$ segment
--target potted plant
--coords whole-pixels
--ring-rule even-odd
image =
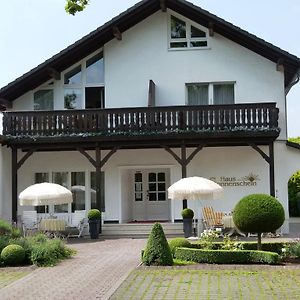
[[[98,238],[100,229],[101,213],[98,209],[91,209],[90,211],[89,209],[88,216],[89,230],[91,239],[96,239]]]
[[[183,220],[183,225],[184,237],[189,237],[193,235],[193,229],[192,222],[194,215],[194,213],[192,209],[186,208],[184,209],[183,209],[181,213]]]

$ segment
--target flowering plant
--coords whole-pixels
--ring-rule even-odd
[[[205,249],[209,250],[213,249],[214,245],[213,244],[214,240],[218,238],[220,234],[221,233],[216,230],[212,230],[211,229],[207,230],[204,230],[200,235],[200,242],[202,243],[203,249]]]

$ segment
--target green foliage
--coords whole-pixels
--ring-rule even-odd
[[[87,5],[88,5],[90,0],[66,0],[65,11],[69,14],[74,15],[78,12],[80,12],[84,10],[86,6]]]
[[[43,242],[32,244],[32,246],[31,259],[32,263],[38,266],[52,266],[62,259],[70,257],[74,252],[74,251],[66,247],[64,243],[59,239],[49,239],[45,241],[47,242]]]
[[[5,265],[13,266],[22,264],[25,258],[25,251],[22,246],[18,245],[8,245],[2,250],[1,254],[1,258]]]
[[[233,216],[233,220],[235,224],[241,231],[246,232],[254,233],[273,232],[277,230],[283,223],[285,219],[284,211],[283,207],[279,201],[275,198],[269,195],[265,194],[253,194],[245,197],[240,200],[237,204],[234,209]]]
[[[9,243],[9,236],[0,236],[0,254],[1,252]]]
[[[286,257],[300,258],[300,244],[299,240],[296,241],[288,243],[282,248],[283,256]]]
[[[151,232],[148,239],[146,248],[143,254],[142,261],[144,264],[149,265],[171,265],[173,264],[173,260],[171,251],[167,241],[162,227],[160,223],[155,223],[152,228]]]
[[[300,137],[296,137],[294,138],[289,138],[288,141],[291,142],[295,143],[300,144]]]
[[[289,215],[295,217],[300,216],[300,211],[298,210],[297,201],[297,195],[300,191],[300,171],[298,171],[292,175],[288,182],[288,191],[289,211]]]
[[[192,209],[186,208],[184,209],[183,209],[181,213],[182,217],[183,218],[187,218],[192,219],[194,216],[194,211]]]
[[[214,230],[204,230],[200,235],[200,239],[203,249],[208,249],[206,250],[213,249],[213,243],[219,236],[219,234]]]
[[[286,242],[263,242],[262,245],[262,251],[273,252],[280,254],[282,253],[282,249],[286,246]],[[244,241],[239,242],[231,240],[230,244],[231,243],[238,243],[237,247],[239,248],[237,249],[250,250],[256,250],[257,248],[257,243],[255,242],[242,242]],[[226,246],[226,242],[213,242],[212,245],[211,249],[214,250],[222,250],[220,249],[227,250],[233,250],[232,248],[228,246],[228,243]],[[201,242],[199,242],[191,244],[191,248],[200,249],[205,249],[206,244]],[[227,249],[230,248],[232,249]]]
[[[90,211],[89,209],[88,215],[88,219],[91,220],[99,220],[101,217],[101,212],[97,209],[91,209]]]
[[[280,261],[280,257],[277,253],[261,251],[249,250],[240,250],[236,251],[226,250],[206,250],[186,248],[177,248],[175,252],[175,258],[186,261],[191,261],[199,263],[226,264],[256,264],[260,263],[265,264],[278,264]]]
[[[11,224],[4,220],[0,220],[0,236],[6,235],[10,235],[12,231],[12,227]]]
[[[31,260],[31,256],[32,248],[33,239],[21,237],[20,238],[12,239],[9,242],[9,244],[13,244],[21,246],[24,249],[25,253],[24,264],[32,264]]]
[[[14,239],[14,238],[18,238],[22,236],[21,231],[19,228],[13,227],[12,228],[11,232],[10,237]]]
[[[224,250],[230,250],[234,251],[239,250],[243,250],[243,244],[235,239],[231,239],[228,235],[225,235],[224,239],[223,237],[223,243],[221,245],[221,249]]]
[[[187,239],[183,238],[172,238],[168,243],[173,257],[174,257],[175,251],[177,247],[183,247],[187,248],[191,247],[191,244]]]

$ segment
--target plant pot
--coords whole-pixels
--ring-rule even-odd
[[[89,220],[88,223],[89,221],[89,226],[90,238],[93,239],[98,239],[100,227],[100,220],[98,219],[94,220]]]
[[[185,238],[193,236],[193,221],[192,223],[193,219],[191,218],[183,218],[183,226],[184,236]]]

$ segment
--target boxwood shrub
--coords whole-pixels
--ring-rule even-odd
[[[5,265],[13,266],[22,264],[24,262],[25,256],[25,251],[22,246],[12,244],[14,245],[9,245],[4,248],[1,253],[1,258]]]
[[[240,250],[236,251],[226,250],[206,250],[187,248],[177,248],[175,252],[175,258],[186,261],[191,261],[199,263],[224,264],[278,264],[280,261],[280,256],[276,253],[263,251],[251,250]]]
[[[174,238],[170,240],[169,240],[168,244],[169,244],[170,249],[173,256],[174,257],[175,252],[176,248],[180,247],[189,248],[191,247],[191,244],[187,239],[183,238]]]
[[[286,245],[286,243],[284,242],[263,242],[262,245],[262,251],[274,252],[278,254],[281,254],[282,252],[282,247],[283,249]],[[247,242],[241,241],[242,246],[243,250],[256,250],[257,248],[257,242]],[[223,243],[221,242],[213,242],[212,249],[214,250],[220,250]],[[197,249],[201,249],[203,248],[203,244],[200,242],[196,242],[198,243],[192,243],[190,247],[193,248]]]

